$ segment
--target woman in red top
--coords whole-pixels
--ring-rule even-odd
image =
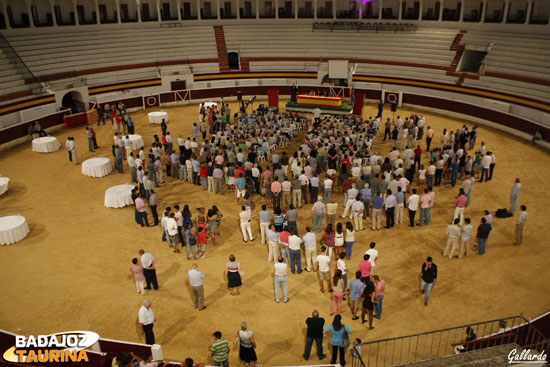
[[[207,188],[207,179],[208,175],[206,166],[205,165],[201,165],[200,170],[200,177],[202,185],[203,190],[206,190]]]

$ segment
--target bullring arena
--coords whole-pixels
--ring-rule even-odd
[[[341,319],[363,343],[483,322],[522,314],[527,321],[550,311],[550,272],[547,252],[550,224],[545,183],[549,181],[550,99],[550,3],[543,1],[389,1],[346,2],[276,1],[254,1],[211,2],[142,0],[139,10],[133,1],[1,0],[3,69],[0,75],[0,176],[10,178],[8,191],[0,196],[0,217],[22,215],[31,231],[19,242],[0,247],[2,290],[0,329],[23,336],[74,330],[92,330],[103,338],[144,344],[137,316],[144,299],[150,299],[155,316],[154,331],[165,361],[183,361],[190,356],[196,363],[213,364],[210,354],[213,331],[220,330],[231,345],[229,363],[239,365],[238,346],[232,344],[243,320],[255,334],[258,362],[267,366],[298,365],[330,363],[329,335],[323,340],[328,359],[318,362],[314,346],[309,363],[303,357],[307,318],[316,308],[329,326],[331,294],[320,292],[317,271],[288,274],[289,303],[275,303],[273,263],[267,263],[267,246],[260,243],[259,211],[265,197],[255,194],[251,225],[255,240],[243,243],[234,191],[222,196],[169,176],[157,190],[159,217],[166,206],[188,205],[195,218],[196,208],[217,205],[223,215],[217,247],[208,239],[206,257],[194,261],[172,251],[162,239],[162,227],[143,228],[135,223],[133,205],[117,209],[104,206],[105,189],[132,181],[126,159],[121,174],[114,170],[103,178],[82,175],[82,161],[105,156],[115,168],[111,147],[115,130],[110,121],[97,127],[96,106],[123,100],[148,153],[154,135],[162,136],[160,125],[149,122],[148,112],[166,111],[175,151],[177,136],[192,137],[192,125],[198,122],[200,102],[228,103],[233,115],[239,111],[238,91],[245,102],[257,97],[245,110],[249,114],[261,104],[268,105],[268,91],[278,90],[277,110],[284,112],[296,85],[300,95],[316,91],[340,96],[348,104],[360,96],[366,99],[359,118],[377,117],[380,99],[385,101],[380,128],[370,151],[386,157],[391,149],[391,140],[384,140],[384,121],[421,113],[435,133],[431,148],[440,148],[442,132],[479,126],[473,155],[482,142],[497,157],[492,181],[474,184],[470,205],[464,211],[476,231],[484,210],[508,209],[514,180],[520,177],[522,186],[515,217],[495,218],[485,254],[449,260],[442,255],[462,179],[452,189],[448,183],[437,187],[430,225],[409,228],[406,204],[403,224],[372,232],[370,216],[364,222],[365,230],[356,233],[352,259],[346,261],[350,281],[371,241],[380,253],[375,272],[387,282],[382,320],[374,319],[374,330],[352,317],[345,300]],[[154,255],[160,289],[137,295],[130,265],[140,248]],[[26,128],[36,121],[62,145],[58,152],[44,153],[33,152]],[[439,273],[427,307],[419,290],[420,269],[427,256],[432,256]],[[205,311],[195,311],[187,273],[195,262],[204,274]],[[234,254],[243,269],[241,295],[230,296],[224,271],[230,254]],[[327,83],[329,60],[345,60],[346,85],[341,87]],[[275,150],[292,155],[306,139],[313,117],[309,111],[303,114],[310,122],[286,145]],[[529,214],[520,247],[513,244],[520,205],[525,205]],[[298,235],[313,222],[311,203],[298,210]],[[482,67],[470,72],[466,69],[468,51],[485,53]],[[71,165],[64,147],[69,136],[75,139],[79,165]],[[89,153],[85,126],[95,129],[99,148]],[[344,196],[340,189],[334,196],[338,205],[336,222],[343,222]],[[317,254],[321,246],[321,234],[317,234]],[[424,165],[429,160],[426,152],[421,153]],[[410,188],[418,188],[417,174]],[[542,139],[530,142],[537,131]],[[417,142],[425,150],[425,137]]]

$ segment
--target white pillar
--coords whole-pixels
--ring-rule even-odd
[[[440,0],[440,6],[438,18],[438,22],[441,22],[442,21],[443,7],[444,0]]]
[[[52,22],[54,27],[58,27],[57,22],[55,15],[54,0],[50,0],[50,6],[52,17]],[[6,24],[9,30],[9,22],[6,16]],[[3,14],[6,14],[5,10],[5,6],[3,6]]]
[[[524,24],[529,24],[530,20],[531,13],[532,9],[533,2],[534,1],[530,0],[528,2],[527,10],[525,18]]]
[[[240,19],[240,8],[241,10],[240,6],[241,0],[237,0],[237,19]],[[244,9],[243,12],[244,14]]]
[[[78,20],[77,6],[77,2],[76,0],[72,0],[73,5],[73,9],[75,21],[75,25],[78,26],[80,25],[79,18]]]
[[[334,0],[332,0],[332,5],[333,19],[336,19],[336,1]]]
[[[256,19],[260,19],[259,14],[259,0],[256,0]]]
[[[379,1],[378,18],[379,20],[382,19],[383,4],[383,0],[381,0]]]
[[[221,19],[220,8],[220,0],[216,0],[217,10],[217,19],[219,20]]]
[[[278,0],[275,0],[275,18],[277,19],[279,18],[278,13],[279,5]]]
[[[198,12],[197,14],[198,20],[201,20],[201,11],[200,13],[201,7],[201,0],[197,0],[197,12]]]
[[[483,0],[483,5],[481,14],[480,18],[480,22],[483,23],[484,23],[485,18],[487,9],[487,0]]]
[[[29,0],[30,1],[26,1],[28,14],[29,18],[29,23],[31,28],[34,28],[35,26],[32,13],[31,5],[31,1]],[[7,15],[5,18],[7,19]]]
[[[117,21],[118,25],[119,24],[121,23],[120,6],[120,0],[115,0],[115,9]]]
[[[159,23],[162,19],[161,20],[160,5],[160,1],[158,0],[154,0],[156,1],[157,15],[157,20]]]
[[[423,2],[424,1],[420,0],[419,11],[419,13],[418,20],[422,20],[423,8]]]
[[[459,18],[459,22],[461,23],[463,22],[464,14],[465,5],[465,1],[462,1],[461,4],[461,8]]]
[[[510,3],[509,1],[505,1],[504,11],[503,11],[501,23],[503,24],[506,23],[508,16],[508,14]]]
[[[142,22],[141,9],[141,5],[140,0],[136,0],[136,4],[138,20],[138,23],[140,23]]]
[[[399,0],[399,7],[398,20],[402,20],[402,13],[403,9],[402,11],[403,1],[401,0]]]
[[[294,0],[294,14],[295,12],[294,18],[297,19],[298,17],[298,0]]]
[[[181,21],[182,20],[181,15],[181,0],[177,0],[177,15],[178,21]]]

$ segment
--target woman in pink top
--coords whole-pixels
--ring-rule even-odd
[[[132,261],[131,272],[132,270],[136,284],[137,292],[142,294],[143,295],[147,294],[146,293],[144,287],[144,281],[145,279],[143,270],[142,266],[138,265],[138,261],[137,258],[133,258]]]

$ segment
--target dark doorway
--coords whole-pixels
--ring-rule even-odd
[[[229,52],[228,55],[228,59],[229,69],[234,70],[238,70],[240,69],[239,62],[239,56],[238,52]]]
[[[62,106],[71,109],[71,113],[74,114],[82,112],[84,112],[83,105],[82,96],[79,92],[73,91],[66,94],[65,95],[62,100]]]
[[[191,5],[189,2],[185,2],[184,4],[183,2],[183,18],[186,19],[192,18],[191,17]]]
[[[142,6],[142,21],[149,21],[150,19],[149,4],[145,3],[143,3]]]
[[[171,19],[170,4],[171,3],[162,3],[162,20],[169,20]]]

